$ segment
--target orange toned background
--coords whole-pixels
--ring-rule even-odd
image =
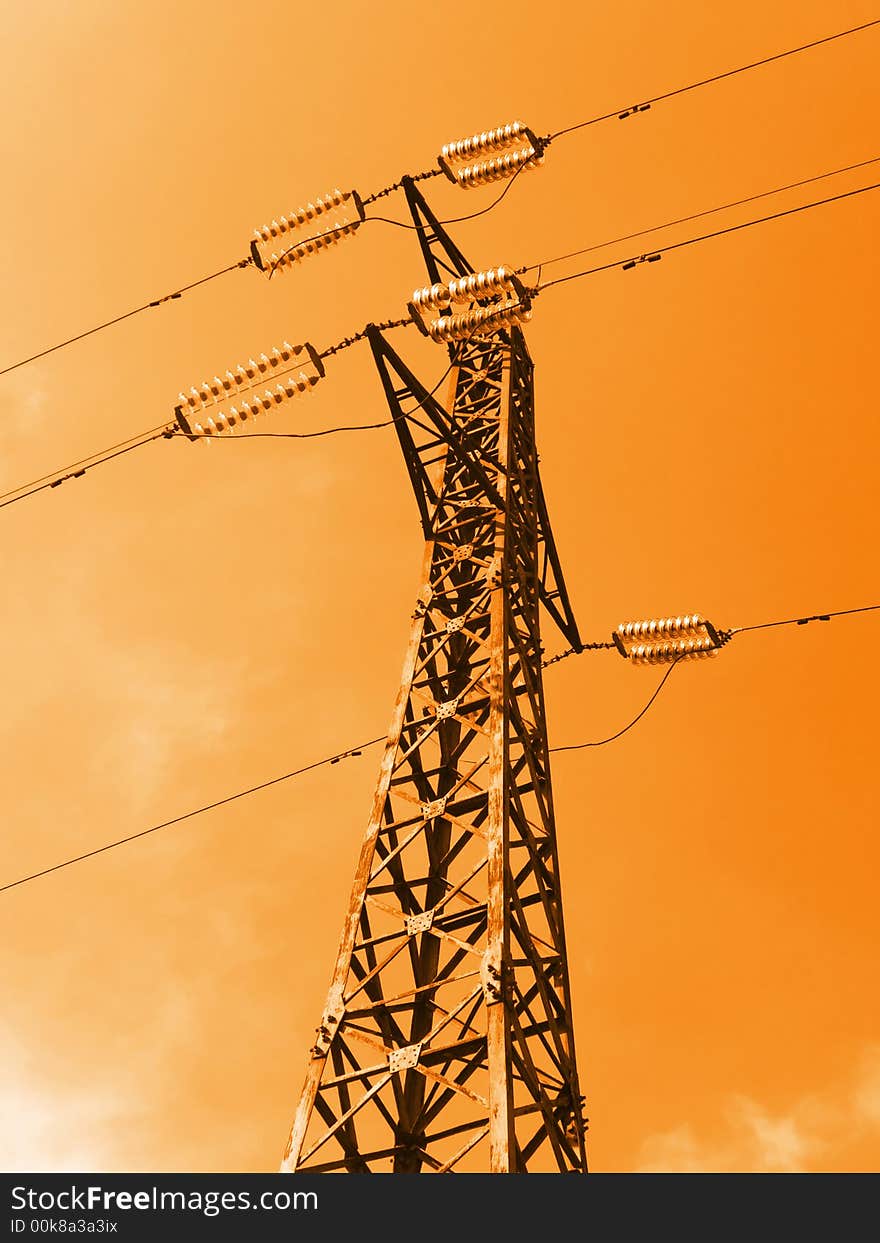
[[[880,1135],[876,868],[877,619],[872,616],[739,637],[717,662],[679,669],[644,723],[613,747],[558,756],[554,765],[580,1071],[589,1102],[594,1169],[873,1169]],[[243,256],[252,227],[337,184],[371,190],[432,163],[441,143],[519,116],[542,133],[878,15],[870,0],[600,5],[489,2],[467,9],[347,0],[306,12],[288,4],[3,0],[0,366]],[[199,446],[163,441],[2,512],[2,882],[379,734],[389,720],[421,558],[414,501],[390,431],[318,440]],[[584,637],[603,639],[619,620],[699,609],[725,626],[876,602],[876,320],[878,199],[870,195],[546,293],[531,326],[544,478],[557,538]],[[378,760],[373,751],[0,896],[0,1167],[29,1169],[251,1170],[276,1167],[323,1001]],[[880,153],[875,30],[566,138],[489,214],[454,233],[476,265],[529,262]],[[377,317],[395,317],[424,273],[412,235],[380,224],[277,281],[244,270],[0,380],[0,491],[162,421],[180,389],[285,338],[326,345]],[[631,718],[658,678],[600,652],[550,669],[546,679],[554,744],[604,737]],[[366,348],[340,354],[316,395],[275,418],[279,432],[388,417]],[[493,190],[462,193],[438,179],[426,191],[443,216],[487,206]],[[429,379],[442,372],[441,351],[403,332],[393,342]],[[877,179],[870,170],[786,196],[785,206]],[[719,217],[718,225],[764,213],[761,204]]]

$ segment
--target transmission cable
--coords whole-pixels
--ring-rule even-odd
[[[582,255],[641,237],[760,200],[820,181],[848,173],[880,162],[880,155],[828,171],[719,205],[605,241],[596,243],[542,262],[529,265],[516,269],[521,273],[548,266]]]
[[[73,463],[55,470],[10,490],[0,495],[0,501],[5,499],[46,480],[52,479],[66,472],[71,472],[80,466],[102,455],[140,440],[154,432],[162,430],[170,425],[166,423],[157,425],[125,440],[91,454]]]
[[[802,626],[816,621],[829,622],[832,618],[880,610],[880,605],[857,608],[757,624],[749,626],[733,628],[723,632],[726,641],[737,634],[781,626],[797,625]],[[637,715],[619,731],[605,739],[549,748],[551,753],[573,751],[605,745],[617,740],[632,729],[644,716],[656,700],[681,657],[672,661],[650,698]],[[566,657],[570,652],[561,654]]]
[[[384,740],[384,736],[360,744],[355,748],[348,749],[220,799],[138,832],[116,840],[1,886],[0,893],[9,890],[72,865],[177,824],[318,768],[337,763],[344,759],[358,756],[365,750]]]
[[[750,220],[658,248],[649,254],[626,260],[616,260],[579,272],[567,275],[541,284],[535,292],[542,291],[557,285],[619,267],[629,268],[643,262],[653,262],[664,254],[719,237],[846,199],[880,189],[880,182],[878,182],[791,208],[782,210],[763,217]],[[543,266],[555,260],[549,260],[544,262]]]
[[[488,206],[465,215],[452,218],[440,219],[436,222],[442,226],[470,221],[493,211],[503,200],[509,192],[520,175],[525,171],[528,166],[524,164],[511,176],[505,187]],[[367,216],[363,223],[378,222],[389,224],[407,230],[419,232],[425,230],[425,225],[401,221],[391,218],[376,216]],[[278,259],[282,258],[290,251],[306,243],[298,243],[283,252]],[[313,238],[308,240],[313,241],[318,239]]]
[[[619,259],[578,272],[540,283],[530,291],[533,297],[549,288],[616,268],[631,268],[642,262],[653,262],[665,254],[696,244],[857,196],[880,188],[878,182],[740,223],[661,247],[649,254],[626,260]],[[163,436],[168,438],[177,433],[168,428],[150,437],[117,452],[93,456],[98,459],[86,467],[51,482],[41,483],[20,495],[4,494],[12,499],[0,500],[0,509],[46,488],[57,486],[66,479],[79,477],[95,466]],[[365,330],[326,350],[322,356],[328,356],[364,338]],[[321,435],[350,430],[372,430],[390,424],[386,423],[350,428],[325,429]],[[384,328],[409,326],[410,320],[395,320],[377,326]],[[307,438],[320,433],[290,434],[284,438]],[[530,270],[536,266],[541,267],[557,262],[555,258],[519,271]]]
[[[362,752],[387,739],[383,735],[274,778],[267,780],[148,828],[113,841],[0,886],[0,893],[10,890],[45,876],[180,823],[187,820],[327,765],[334,765],[345,759],[361,756]],[[542,663],[552,665],[553,660]]]
[[[336,764],[344,759],[358,756],[365,750],[387,739],[383,735],[300,768],[245,789],[146,829],[108,843],[102,846],[0,886],[0,892],[6,891],[184,821],[323,766]],[[548,748],[553,753],[607,745],[623,736],[638,723],[656,700],[680,658],[672,662],[648,701],[633,720],[614,734],[604,739],[582,743]],[[814,621],[828,621],[833,618],[880,610],[880,604],[758,624],[723,632],[726,638],[740,632],[763,629],[783,625],[804,625]],[[569,656],[616,646],[608,643],[593,643],[584,645],[580,653],[570,649],[556,656],[542,661],[542,667],[550,666]]]
[[[10,499],[0,500],[0,509],[14,504],[44,490],[55,488],[69,480],[81,477],[94,468],[145,446],[161,438],[172,439],[177,433],[177,428],[167,424],[163,429],[139,439],[133,437],[131,442],[122,442],[127,446],[111,451],[91,455],[94,460],[84,459],[88,465],[75,464],[79,469],[66,468],[53,476],[44,476],[45,481],[34,486],[26,486],[26,490],[6,494]]]
[[[876,605],[805,616],[733,628],[725,632],[729,636],[747,632],[783,626],[797,625],[802,626],[814,622],[827,622],[836,617],[869,612],[880,610],[880,604]]]
[[[871,21],[701,80],[650,98],[634,108],[611,111],[554,132],[542,140],[543,147],[560,137],[617,116],[622,118],[647,109],[653,104],[823,45],[880,25],[880,18]],[[237,269],[254,266],[253,257],[249,256],[159,298],[130,310],[0,369],[2,376],[150,309],[180,298],[184,293]],[[500,205],[525,166],[515,173],[499,196],[487,207],[466,215],[439,221],[441,225],[464,222],[486,214]],[[362,202],[367,205],[401,188],[403,184],[401,180],[366,197]],[[386,223],[407,229],[418,230],[419,226],[379,216],[367,216],[363,222],[373,221]],[[411,176],[410,181],[421,181],[441,175],[442,169],[433,168]],[[325,235],[320,233],[295,245],[300,246],[318,241]],[[284,254],[297,247],[290,247]]]
[[[680,658],[673,661],[668,668],[648,701],[634,718],[620,730],[608,737],[600,740],[548,748],[551,753],[570,751],[602,746],[617,740],[624,735],[638,723],[651,707],[659,695],[673,670],[679,662]]]
[[[0,370],[0,377],[19,368],[126,320],[145,311],[159,306],[167,302],[181,298],[183,294],[239,268],[244,268],[252,265],[252,259],[248,257],[184,286],[177,290],[126,312],[5,367]]]
[[[83,477],[89,470],[161,438],[174,439],[184,435],[175,424],[160,424],[106,449],[98,451],[78,461],[49,473],[0,495],[0,510],[45,490],[55,488],[72,479]],[[343,433],[378,429],[392,425],[397,419],[393,418],[382,422],[366,425],[338,426],[305,433],[260,433],[250,432],[246,435],[227,438],[237,443],[247,439],[270,438],[308,439]],[[363,339],[367,333],[360,332],[323,351],[321,357],[327,357]],[[383,330],[412,325],[412,320],[385,321],[375,326]],[[446,369],[427,397],[432,397],[455,365],[455,359]],[[189,439],[210,441],[227,440],[223,437],[191,435]],[[424,404],[423,399],[406,414],[412,414]]]
[[[588,119],[552,133],[544,142],[550,142],[562,136],[616,117],[624,119],[637,111],[644,111],[652,105],[726,79],[853,35],[880,25],[880,18],[809,42],[651,97],[632,107],[619,108]]]

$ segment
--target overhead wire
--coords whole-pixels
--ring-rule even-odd
[[[725,640],[737,634],[782,626],[796,625],[801,626],[818,621],[829,622],[832,618],[880,610],[880,605],[875,605],[804,616],[734,628],[724,631]],[[549,748],[551,753],[572,751],[601,746],[615,741],[630,731],[645,715],[657,699],[676,665],[680,663],[681,657],[673,660],[649,699],[636,716],[621,729],[607,738],[599,740],[553,747]],[[563,656],[572,654],[566,651]]]
[[[0,370],[0,377],[19,368],[82,340],[143,312],[182,297],[187,292],[237,269],[252,266],[252,259],[247,257],[165,295],[112,318],[5,367]]]
[[[344,759],[356,756],[387,738],[383,735],[312,763],[219,799],[133,834],[128,835],[0,886],[0,892],[7,891],[187,820],[326,765],[335,765]],[[548,749],[552,753],[578,750],[607,745],[628,733],[646,714],[658,697],[675,667],[682,658],[677,658],[670,665],[649,699],[636,716],[622,728],[606,738],[582,743],[557,746]],[[726,631],[726,636],[750,630],[757,630],[783,625],[803,625],[809,622],[880,610],[880,604],[758,624]],[[605,642],[585,644],[580,652],[570,649],[542,661],[542,667],[548,667],[569,656],[616,646]]]
[[[548,267],[557,263],[670,228],[760,200],[764,198],[783,193],[823,180],[842,175],[880,162],[880,155],[808,177],[680,217],[652,226],[581,248],[553,258],[518,268],[520,274],[537,268]]]
[[[169,439],[183,437],[183,433],[172,423],[163,423],[154,427],[43,476],[0,495],[0,510],[45,490],[52,489],[71,479],[81,477],[95,467],[162,438]],[[189,439],[209,441],[229,440],[238,443],[244,440],[262,438],[311,439],[341,433],[380,429],[396,423],[396,417],[376,424],[341,426],[300,433],[270,433],[248,432],[245,436],[221,437],[192,435]],[[361,332],[324,351],[320,357],[326,357],[363,339],[367,333]],[[382,330],[411,325],[413,321],[407,320],[386,321],[376,326]],[[455,365],[452,361],[428,395],[432,397]],[[423,399],[407,413],[412,414],[425,403]]]
[[[636,259],[618,259],[541,283],[530,291],[532,296],[559,285],[616,268],[633,266],[645,259],[649,260],[703,242],[851,198],[880,189],[878,182],[739,223],[657,248],[649,254]],[[91,456],[96,459],[82,470],[75,470],[59,479],[46,475],[41,478],[52,482],[37,482],[37,486],[23,485],[23,489],[14,489],[4,495],[7,499],[0,498],[0,509],[73,477],[78,477],[94,467],[161,437],[170,438],[173,432],[166,430],[144,439],[132,438],[138,442],[118,452],[104,451]],[[306,438],[348,430],[373,430],[390,424],[386,423],[348,428],[328,429],[319,433],[285,434],[284,438]],[[367,332],[363,330],[323,352],[322,357],[329,356],[363,339]],[[377,326],[384,330],[411,325],[410,319],[389,320]],[[519,270],[524,271],[545,267],[568,256],[558,256]]]
[[[232,271],[254,266],[252,257],[248,256],[206,276],[43,349],[0,369],[0,377],[148,310],[181,297],[185,293]],[[745,72],[864,31],[880,24],[879,18],[833,34],[660,94],[643,101],[641,107],[648,106]],[[542,147],[563,136],[614,117],[628,114],[628,109],[616,109],[556,131],[542,139]],[[522,166],[513,176],[505,188],[491,204],[470,214],[439,221],[441,225],[464,222],[487,214],[502,202],[526,166]],[[367,205],[401,188],[404,181],[400,180],[364,198],[362,202]],[[420,226],[384,217],[368,216],[363,223],[372,220],[416,231]],[[433,168],[410,176],[412,181],[420,181],[441,175],[442,170]],[[283,253],[318,240],[333,229],[299,242]]]
[[[665,100],[709,84],[785,58],[860,32],[880,24],[880,18],[872,21],[813,41],[751,63],[667,92],[644,101],[648,105]],[[491,212],[501,203],[528,165],[522,165],[513,175],[499,195],[488,206],[465,215],[437,220],[441,226],[469,221]],[[609,112],[553,133],[542,140],[542,147],[546,146],[555,139],[579,129],[621,115],[621,108]],[[408,230],[419,231],[423,226],[386,217],[369,216],[361,223],[380,222]],[[403,179],[380,193],[362,200],[365,206],[403,186]],[[281,253],[280,260],[294,249],[334,232],[330,229],[305,241],[296,243]],[[437,169],[416,176],[409,179],[415,181],[439,174],[443,170]],[[814,179],[806,180],[781,189],[793,188]],[[754,198],[764,197],[775,191],[768,191]],[[696,218],[703,213],[697,215],[674,223],[681,223],[688,219]],[[858,164],[849,167],[856,168],[864,165]],[[754,200],[745,198],[742,203]],[[740,204],[734,203],[726,206],[735,206]],[[850,171],[844,168],[838,172]],[[834,175],[829,173],[820,176]],[[864,163],[877,162],[873,160]],[[717,211],[723,208],[711,209]]]
[[[123,837],[24,876],[14,881],[0,885],[0,893],[16,888],[50,874],[178,824],[215,809],[327,765],[334,765],[347,758],[358,757],[364,751],[387,739],[383,735],[273,778],[209,803],[145,829]],[[541,662],[545,665],[553,664],[556,660]],[[568,651],[565,655],[574,654]]]
[[[734,628],[725,632],[732,637],[740,633],[784,626],[796,625],[801,626],[818,621],[826,622],[831,620],[832,618],[880,610],[880,604],[870,606],[864,606],[857,608],[810,615]]]
[[[133,443],[129,442],[126,447],[93,455],[94,459],[74,470],[62,471],[53,476],[45,476],[45,481],[21,491],[16,495],[6,494],[11,497],[0,502],[0,509],[5,508],[45,490],[57,487],[71,479],[81,477],[96,467],[122,456],[164,437],[168,440],[178,433],[171,425],[166,425],[164,429],[141,439],[132,438]]]
[[[755,69],[856,34],[880,25],[880,19],[875,19],[797,46],[650,97],[640,100],[638,107],[650,106]],[[621,108],[617,108],[556,131],[544,141],[549,142],[568,134],[631,112],[632,105]]]
[[[116,840],[0,886],[0,892],[4,892],[91,858],[131,842],[145,837],[209,811],[213,810],[326,765],[336,764],[344,759],[357,756],[363,751],[383,741],[385,737],[378,737],[292,771],[204,805],[138,832]]]
[[[244,435],[218,436],[213,436],[205,434],[193,434],[191,439],[209,442],[240,443],[260,438],[293,439],[303,439],[318,438],[341,433],[375,430],[390,426],[395,420],[391,419],[376,423],[359,425],[346,425],[327,428],[312,432],[290,433],[248,432]]]
[[[489,213],[499,205],[510,191],[521,174],[527,169],[529,165],[522,165],[512,175],[503,189],[490,204],[483,208],[459,217],[439,219],[437,223],[442,226],[469,221]],[[376,216],[366,217],[365,223],[372,221],[394,225],[400,228],[413,231],[421,231],[424,226],[418,224],[400,221],[390,218]]]
[[[517,179],[527,166],[522,166],[515,172],[499,195],[486,207],[459,217],[438,220],[438,224],[443,226],[472,220],[491,212],[500,204],[512,188]],[[278,255],[269,272],[270,280],[281,261],[291,252],[311,243],[336,234],[338,228],[330,227],[323,232],[306,239],[295,242],[285,249]],[[392,218],[380,216],[367,216],[360,224],[364,225],[372,222],[384,223],[406,230],[420,232],[424,230],[424,225],[401,221]]]
[[[219,270],[149,302],[145,303],[6,366],[0,369],[0,377],[144,312],[180,298],[186,293],[234,270],[255,267],[252,257],[248,256]],[[469,215],[439,222],[443,225],[476,218],[493,210],[503,199],[522,170],[520,169],[492,204]],[[333,233],[333,228],[297,242],[281,253],[279,259],[298,247],[315,242]],[[367,216],[363,223],[372,221],[385,223],[408,229],[416,229],[417,226],[380,216]],[[421,181],[442,173],[440,168],[413,175],[411,181]],[[367,204],[399,188],[401,183],[396,184],[362,201]],[[269,274],[270,280],[275,270],[274,265]]]
[[[878,182],[791,208],[778,211],[763,217],[753,219],[657,248],[648,255],[626,260],[619,259],[542,283],[539,287],[540,291],[574,280],[589,276],[627,264],[639,262],[643,259],[650,259],[706,241],[810,210],[880,189],[880,182]],[[549,261],[545,260],[542,266],[546,266]]]
[[[339,753],[188,812],[174,818],[1,886],[3,892],[171,826],[322,766],[337,763],[383,741],[380,737]],[[168,426],[122,442],[101,454],[94,454],[64,469],[69,470],[86,465],[72,474],[62,474],[58,477],[43,476],[22,488],[0,496],[0,508],[47,488],[55,487],[66,479],[79,476],[96,466],[160,438],[175,434]],[[145,311],[181,297],[184,293],[237,269],[251,266],[252,260],[247,258],[191,283],[161,298],[154,300],[25,358],[0,370],[1,376]],[[644,101],[648,105],[662,101],[865,30],[880,24],[878,19],[860,25],[661,94]],[[837,201],[880,188],[880,182],[733,226],[659,248],[658,255]],[[678,661],[669,667],[651,697],[636,717],[620,730],[607,738],[596,741],[551,748],[554,753],[605,745],[623,736],[638,723],[656,700]],[[804,625],[814,621],[827,621],[831,618],[880,609],[879,605],[735,628],[727,633],[733,634],[785,625]],[[678,224],[798,186],[875,162],[877,158],[770,191],[687,217],[671,223]],[[546,141],[550,141],[622,113],[618,109],[555,132]],[[521,168],[491,205],[474,213],[440,222],[441,224],[456,223],[486,214],[499,204],[510,190]],[[616,262],[582,272],[571,274],[546,283],[540,287],[544,289],[620,265]],[[314,433],[290,434],[290,438],[302,438],[346,430],[364,430],[391,425],[393,419],[380,424],[349,428],[327,429]],[[608,242],[544,262],[545,266],[615,242]],[[669,226],[665,224],[614,240],[623,241]],[[372,202],[399,187],[399,183],[370,197],[367,201]],[[367,218],[397,225],[402,223],[378,216]],[[439,175],[432,170],[413,179]],[[415,229],[419,226],[404,224],[404,228]]]
[[[170,426],[167,422],[159,424],[102,450],[97,451],[75,462],[47,473],[4,493],[0,494],[0,501],[12,496],[46,480],[52,479],[66,472],[71,472],[80,466],[103,454],[128,445],[164,428]]]
[[[636,716],[620,730],[606,738],[599,740],[553,747],[549,748],[550,753],[570,751],[602,746],[615,741],[631,730],[644,716],[654,703],[680,659],[679,657],[670,664],[650,698]]]

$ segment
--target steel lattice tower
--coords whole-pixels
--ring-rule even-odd
[[[554,1170],[585,1173],[584,1119],[576,1066],[542,681],[541,612],[547,612],[576,651],[581,647],[548,521],[535,448],[532,361],[517,327],[453,346],[447,407],[431,395],[374,327],[367,330],[417,500],[426,541],[422,577],[398,695],[330,989],[282,1167],[285,1171],[414,1172]],[[414,183],[404,183],[431,281],[473,270],[434,217]]]

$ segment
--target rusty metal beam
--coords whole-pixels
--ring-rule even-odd
[[[585,1127],[576,1065],[542,681],[541,615],[547,614],[576,651],[581,644],[549,522],[535,447],[533,365],[519,328],[451,346],[447,399],[435,397],[372,325],[367,332],[419,509],[426,549],[401,680],[328,996],[281,1169],[359,1172],[586,1171]],[[402,179],[431,284],[473,271],[410,178]]]
[[[374,329],[370,342],[395,403],[414,395],[432,428],[434,465],[418,464],[419,441],[400,444],[413,457],[411,477],[423,496],[426,539],[422,573],[399,690],[328,997],[282,1169],[392,1172],[586,1170],[584,1131],[575,1059],[541,673],[542,570],[546,556],[534,443],[530,363],[520,331],[460,345],[445,404],[432,399]],[[559,616],[566,621],[565,604],[554,581]]]

